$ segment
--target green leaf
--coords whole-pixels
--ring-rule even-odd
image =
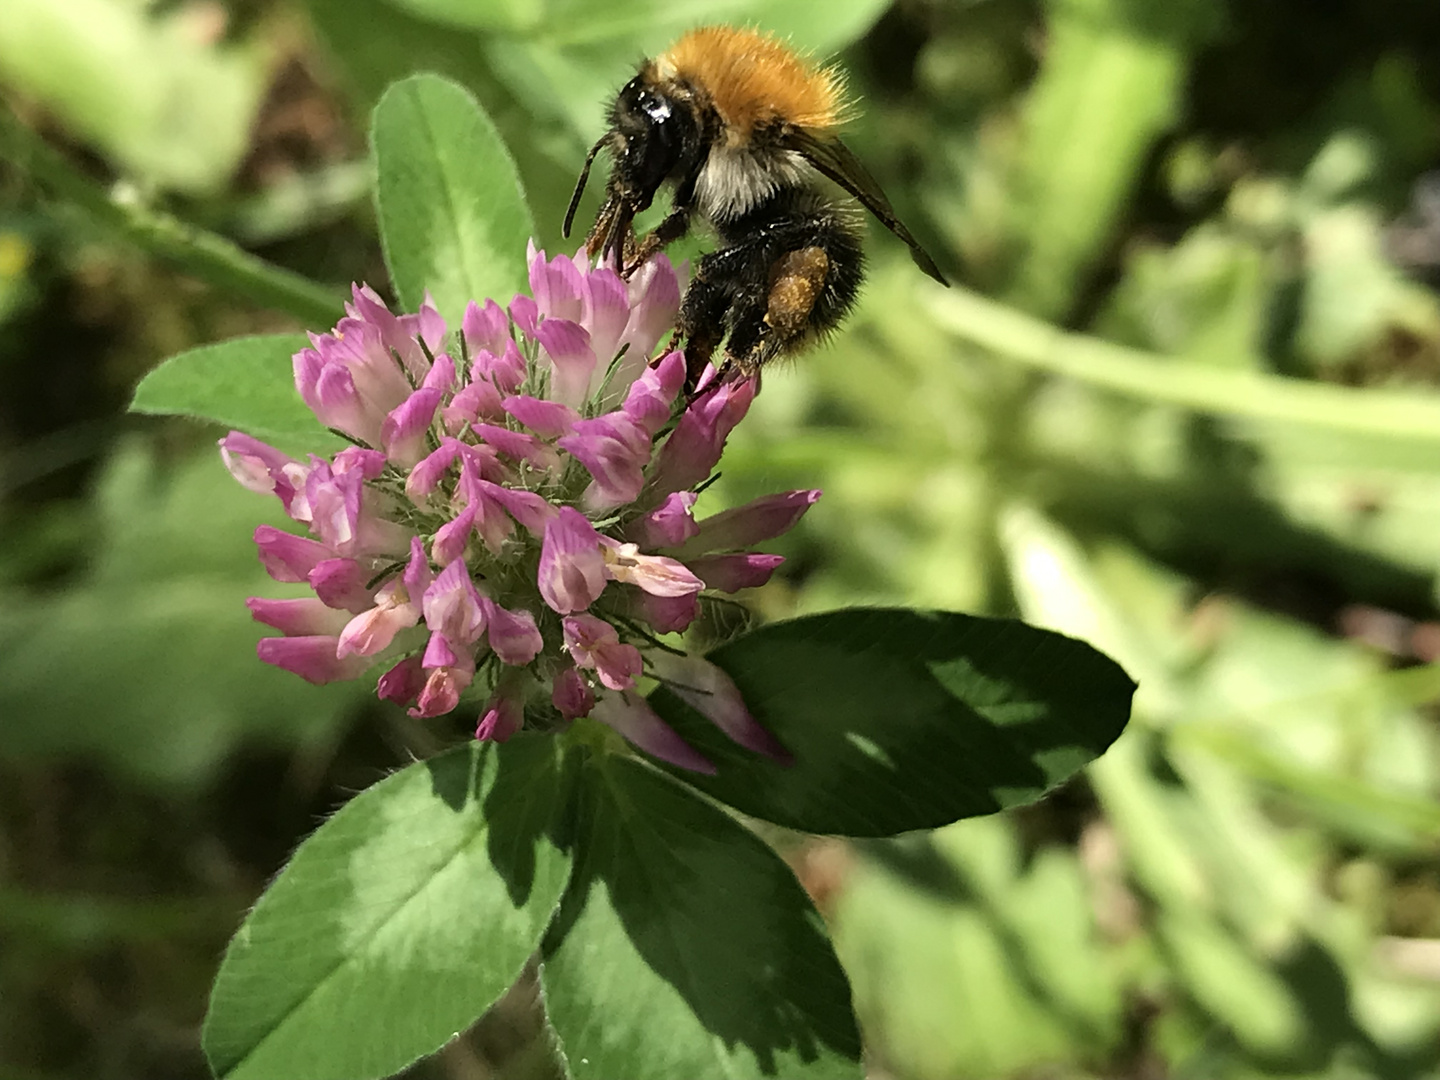
[[[510,986],[537,945],[568,879],[569,859],[556,843],[555,830],[568,799],[556,739],[519,738],[502,747],[473,743],[409,767],[361,793],[303,844],[233,939],[215,983],[202,1046],[217,1076],[233,1080],[285,1077],[289,1080],[356,1080],[390,1075],[464,1030]]]
[[[495,297],[504,302],[527,281],[525,244],[534,234],[534,224],[513,161],[488,116],[465,89],[445,79],[429,74],[410,77],[390,87],[375,108],[371,135],[377,170],[376,200],[384,250],[392,281],[404,309],[417,310],[428,289],[446,320],[458,320],[468,301]]]
[[[790,750],[796,761],[789,768],[740,749],[663,687],[650,696],[655,709],[719,767],[715,777],[673,771],[699,789],[750,815],[802,831],[878,837],[939,825],[1033,801],[1104,751],[1124,729],[1134,685],[1118,665],[1085,643],[1015,621],[899,609],[854,609],[777,623],[729,643],[708,656],[734,678],[752,714]]]
[[[590,759],[584,775],[577,873],[545,944],[542,977],[549,1016],[562,1044],[573,1080],[672,1080],[679,1077],[771,1078],[775,1080],[860,1080],[860,1041],[851,1009],[849,986],[815,910],[786,865],[753,834],[682,787],[635,760],[606,756]]]
[[[421,18],[454,26],[488,30],[516,31],[533,25],[543,18],[543,5],[535,0],[389,0],[393,5]]]
[[[240,337],[192,349],[167,359],[145,376],[137,387],[130,409],[139,413],[184,415],[212,421],[256,436],[323,450],[337,441],[320,424],[296,392],[291,357],[308,343],[302,334]]]

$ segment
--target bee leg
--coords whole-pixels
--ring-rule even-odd
[[[687,369],[686,388],[693,391],[699,379],[725,334],[725,317],[731,303],[730,291],[713,278],[715,255],[708,255],[700,260],[697,270],[684,295],[678,319],[678,328],[671,347],[683,338]]]
[[[814,244],[781,254],[768,269],[767,281],[762,289],[752,289],[745,302],[737,303],[732,313],[732,332],[726,349],[728,360],[747,374],[754,374],[766,363],[778,355],[802,344],[834,322],[834,318],[821,322],[828,311],[817,311],[834,264],[825,249]]]

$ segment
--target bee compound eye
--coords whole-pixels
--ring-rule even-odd
[[[662,98],[647,94],[641,100],[641,108],[649,119],[657,123],[662,123],[670,118],[672,110],[669,102]]]

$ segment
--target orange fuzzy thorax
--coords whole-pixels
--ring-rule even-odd
[[[734,141],[748,140],[753,128],[781,120],[802,128],[822,131],[836,127],[844,109],[843,86],[836,70],[816,67],[772,37],[751,29],[716,26],[691,30],[653,61],[653,73],[661,79],[680,78],[706,91]]]

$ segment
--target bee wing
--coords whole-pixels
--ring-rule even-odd
[[[787,132],[781,141],[785,147],[798,153],[820,172],[858,199],[883,225],[908,245],[917,266],[941,284],[949,284],[932,259],[897,216],[888,199],[877,182],[860,161],[838,138],[817,136],[795,127]]]

